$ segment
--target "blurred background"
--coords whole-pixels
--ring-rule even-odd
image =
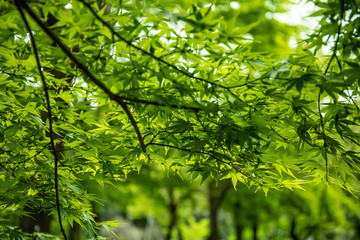
[[[322,184],[310,187],[305,190],[295,190],[269,191],[266,197],[263,191],[255,192],[255,187],[249,190],[246,186],[238,185],[237,192],[230,181],[221,181],[217,183],[212,180],[201,183],[201,177],[193,179],[184,175],[183,179],[171,173],[165,174],[162,169],[153,166],[142,169],[141,174],[134,173],[130,175],[126,181],[114,186],[106,185],[101,188],[97,183],[85,182],[91,192],[105,200],[94,205],[98,220],[103,221],[116,221],[109,223],[114,225],[114,235],[102,228],[102,235],[114,239],[138,240],[163,239],[237,239],[291,239],[295,240],[306,239],[336,239],[340,240],[351,239],[360,239],[360,215],[359,200],[347,194],[338,188]],[[71,239],[81,239],[75,237]]]

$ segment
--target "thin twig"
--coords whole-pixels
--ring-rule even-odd
[[[167,104],[161,103],[154,101],[149,100],[139,99],[132,97],[127,97],[123,96],[115,95],[115,97],[119,98],[125,101],[137,103],[140,103],[150,105],[165,107],[169,107],[177,109],[181,109],[195,111],[199,111],[204,110],[200,107],[183,105],[179,104],[180,105],[172,104]]]
[[[256,82],[259,81],[267,79],[270,79],[270,77],[262,77],[250,80],[249,81],[249,76],[251,75],[248,75],[246,79],[246,82],[242,84],[231,86],[226,87],[226,89],[238,88],[248,86],[248,85]],[[284,80],[290,80],[290,78],[283,78],[277,77],[273,79]]]
[[[33,50],[36,60],[37,66],[43,87],[45,94],[47,108],[49,120],[49,128],[50,142],[54,157],[55,161],[54,166],[54,177],[55,187],[56,205],[60,229],[62,233],[65,240],[68,240],[64,230],[62,223],[60,208],[59,193],[58,170],[58,164],[59,160],[57,151],[55,146],[54,139],[53,125],[52,118],[52,114],[48,89],[43,73],[35,41],[30,27],[22,10],[25,4],[22,0],[15,0],[14,2],[25,24],[30,37]]]
[[[337,47],[338,49],[338,44],[340,37],[341,30],[342,26],[343,17],[344,9],[344,0],[341,0],[341,7],[340,20],[337,33],[337,37],[335,42],[333,54],[332,55],[325,70],[324,75],[326,75],[329,69],[331,63],[333,59],[336,55]]]
[[[195,112],[196,117],[202,128],[206,134],[210,137],[211,137],[211,136],[205,127],[204,123],[202,122],[197,112]]]
[[[225,164],[230,164],[228,163],[227,163],[213,155],[211,152],[205,151],[193,151],[195,150],[179,147],[172,145],[160,143],[152,142],[150,142],[146,144],[146,146],[153,145],[159,146],[172,148],[186,152],[192,153],[196,153],[200,154],[207,155],[210,157],[211,157],[217,161],[221,162]]]
[[[335,57],[337,61],[341,75],[344,82],[345,82],[345,79],[344,74],[342,69],[342,65],[337,55],[335,55]],[[346,88],[347,95],[351,101],[355,106],[357,110],[358,113],[360,113],[360,111],[359,107],[350,94],[349,90],[347,89]]]
[[[320,90],[318,96],[318,108],[320,123],[322,135],[323,141],[324,141],[323,146],[324,152],[325,164],[326,176],[326,180],[328,180],[328,158],[327,147],[328,147],[326,135],[325,130],[325,126],[322,114],[321,113],[320,101],[322,90]]]
[[[356,2],[356,0],[354,0],[352,1],[356,9],[356,12],[359,13],[359,8]]]
[[[192,151],[194,150],[179,147],[167,144],[152,142],[150,142],[146,144],[146,146],[153,145],[167,147],[172,148],[183,151],[188,152],[192,152],[205,154],[215,158],[211,153],[200,151]]]
[[[281,135],[271,126],[270,125],[270,129],[277,135],[286,142],[289,143],[289,140]]]
[[[147,144],[147,146],[152,145],[160,146],[165,147],[173,148],[182,151],[187,152],[190,154],[189,158],[191,155],[191,154],[196,153],[200,154],[207,155],[212,158],[216,161],[225,164],[234,169],[238,172],[242,174],[250,180],[255,182],[259,184],[260,185],[262,185],[257,179],[250,174],[246,172],[240,167],[235,165],[233,161],[231,160],[228,161],[228,162],[218,158],[211,153],[212,152],[204,151],[194,151],[190,149],[178,147],[173,145],[166,144],[160,143],[151,142]]]
[[[197,119],[201,126],[203,130],[209,137],[210,138],[216,140],[211,133],[209,133],[205,127],[204,123],[201,120],[197,112],[195,112],[195,114],[197,118]],[[219,143],[219,146],[223,152],[223,154],[227,156],[226,150],[221,143],[220,145]]]
[[[41,153],[42,153],[42,151],[46,149],[51,143],[47,143],[41,150],[37,152],[33,155],[25,159],[24,161],[20,162],[21,163],[25,163],[29,160],[33,158],[34,158]]]

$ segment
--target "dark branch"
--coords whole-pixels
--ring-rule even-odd
[[[286,142],[289,143],[289,140],[281,135],[271,126],[270,125],[270,129],[277,135]]]
[[[145,147],[143,138],[135,120],[131,112],[127,106],[123,101],[117,101],[121,106],[125,112],[134,128],[140,143],[142,151],[145,152],[146,152],[146,147]]]
[[[325,162],[326,174],[326,180],[328,180],[328,154],[327,147],[328,147],[326,134],[325,129],[325,125],[323,117],[321,113],[321,94],[324,90],[320,89],[317,100],[319,117],[322,136],[324,142],[323,145]],[[325,70],[324,75],[326,75],[330,67],[332,61],[336,56],[336,54],[338,46],[338,42],[339,42],[342,25],[344,10],[344,0],[341,0],[341,6],[340,19],[337,33],[337,37],[336,39],[334,48],[333,53],[331,57]]]
[[[58,170],[58,166],[59,160],[57,151],[55,147],[53,127],[52,114],[48,89],[43,73],[35,41],[30,27],[22,10],[23,4],[26,5],[20,0],[14,0],[15,4],[26,26],[28,32],[30,36],[32,46],[36,60],[37,66],[43,87],[45,94],[47,108],[49,120],[49,126],[50,142],[54,157],[55,161],[54,166],[54,177],[55,187],[56,205],[60,229],[62,233],[65,240],[67,239],[62,223],[60,208],[59,193]]]
[[[345,79],[344,74],[342,69],[342,65],[337,55],[335,55],[335,57],[337,61],[339,68],[340,72],[342,76],[343,81],[345,82]],[[359,115],[360,111],[359,107],[350,94],[347,88],[346,92],[347,90],[347,95],[351,101],[355,106]]]
[[[204,154],[209,156],[217,160],[220,160],[215,157],[215,156],[208,152],[202,151],[194,151],[190,149],[184,148],[179,147],[167,144],[158,143],[152,142],[150,142],[146,144],[146,146],[153,145],[167,147],[172,148],[183,151],[187,152],[194,153]]]
[[[320,101],[322,90],[320,90],[318,96],[318,108],[320,123],[321,128],[322,136],[324,143],[323,142],[324,156],[325,160],[326,176],[326,180],[328,180],[328,162],[327,145],[328,147],[327,140],[325,130],[325,126],[322,114],[321,113],[321,105]]]
[[[353,3],[356,9],[356,12],[359,13],[360,13],[359,10],[359,8],[356,2],[356,0],[352,0]]]
[[[191,110],[197,112],[195,111],[199,111],[203,110],[203,109],[199,107],[183,105],[169,104],[160,103],[155,101],[149,100],[139,99],[131,97],[127,97],[115,95],[115,98],[118,98],[122,100],[135,103],[139,103],[149,105],[151,105],[163,107],[169,107],[177,109]]]
[[[127,107],[126,104],[122,98],[118,96],[113,93],[98,79],[89,71],[87,67],[74,56],[68,47],[64,45],[60,39],[45,25],[29,7],[25,2],[22,2],[22,6],[28,13],[51,38],[63,51],[77,66],[78,68],[82,70],[85,75],[88,76],[90,80],[94,83],[108,95],[110,99],[115,101],[123,108],[129,119],[134,128],[140,143],[141,147],[144,152],[146,151],[142,136],[135,120],[131,113]]]

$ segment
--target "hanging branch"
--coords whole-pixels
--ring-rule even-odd
[[[342,65],[337,55],[335,53],[334,56],[336,58],[340,73],[341,73],[342,78],[345,84],[345,81],[346,83],[343,71]],[[354,104],[357,110],[357,111],[359,115],[360,111],[359,107],[350,94],[348,88],[347,90],[347,94],[352,103]],[[345,10],[344,9],[344,4],[342,1],[341,12],[341,17],[340,21],[341,21],[343,20],[343,14]],[[338,29],[337,42],[339,41],[339,37],[341,29],[341,22],[340,23],[340,25]],[[353,2],[356,8],[357,11],[358,9],[358,8],[356,4],[355,0]],[[350,16],[348,21],[351,22]],[[337,43],[336,44],[337,46]]]
[[[35,41],[30,27],[28,23],[22,10],[23,5],[21,0],[15,0],[14,2],[26,26],[27,30],[29,34],[38,69],[41,80],[45,94],[47,108],[49,120],[49,127],[50,143],[53,153],[55,161],[54,166],[54,176],[55,188],[56,204],[59,226],[65,240],[67,239],[63,226],[61,216],[60,208],[59,193],[58,170],[58,166],[59,160],[57,151],[55,147],[53,127],[52,114],[48,89],[43,73]]]
[[[327,149],[328,145],[327,142],[327,138],[325,130],[325,125],[322,114],[321,113],[321,95],[323,91],[321,88],[319,91],[317,102],[318,106],[319,117],[322,135],[323,141],[324,141],[323,145],[325,162],[326,174],[326,180],[328,180],[328,153]],[[344,10],[344,0],[341,0],[340,20],[337,33],[337,37],[334,44],[334,48],[333,53],[328,63],[324,72],[324,75],[326,75],[330,67],[332,60],[337,57],[336,54],[338,46],[338,43],[340,39],[340,36],[342,25]]]

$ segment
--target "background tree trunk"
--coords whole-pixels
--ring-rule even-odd
[[[220,208],[221,204],[223,201],[230,186],[230,182],[226,182],[221,184],[219,182],[219,186],[216,186],[216,182],[212,179],[209,183],[208,188],[208,199],[209,203],[210,219],[210,234],[207,240],[219,240],[220,238],[217,221],[219,208]]]
[[[253,240],[258,240],[257,232],[258,228],[258,224],[256,220],[255,220],[252,227],[253,231]]]
[[[296,234],[295,232],[296,226],[296,221],[295,217],[294,217],[291,222],[290,237],[294,240],[299,240],[299,238]]]
[[[240,219],[238,214],[241,210],[241,206],[238,200],[234,205],[233,218],[235,228],[236,240],[242,240],[243,226],[241,223],[241,219]]]
[[[171,217],[168,228],[167,234],[165,238],[167,240],[171,240],[172,231],[175,227],[177,222],[177,205],[175,202],[174,198],[173,187],[170,187],[169,190],[169,202],[170,200],[169,207],[169,212]]]
[[[77,222],[73,222],[73,227],[70,229],[69,240],[77,240],[81,239],[82,231],[81,232],[81,227]]]
[[[42,232],[49,233],[50,228],[50,224],[52,217],[51,215],[48,215],[48,212],[38,208],[27,206],[24,209],[24,211],[29,212],[31,216],[24,216],[21,218],[20,225],[20,229],[24,232],[29,233],[38,232]]]

